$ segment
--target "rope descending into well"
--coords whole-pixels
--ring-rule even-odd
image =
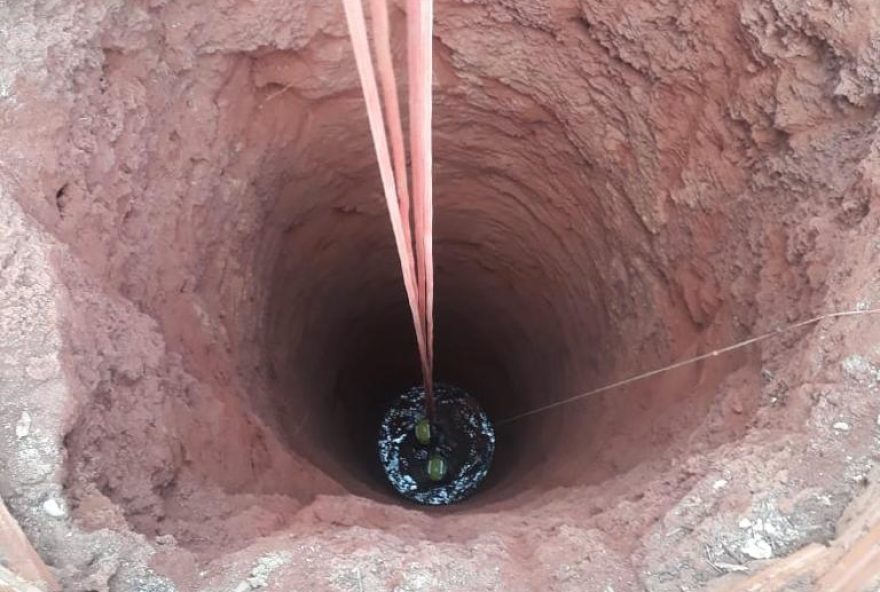
[[[425,389],[426,415],[431,420],[434,416],[433,375],[433,220],[431,127],[432,111],[432,46],[433,0],[407,0],[410,143],[412,162],[412,192],[408,187],[404,141],[396,83],[391,54],[387,0],[370,0],[372,28],[382,92],[380,97],[370,50],[362,0],[343,0],[347,22],[368,114],[369,123],[395,242],[399,256],[404,284],[415,328]],[[389,153],[388,134],[391,139],[391,149]]]

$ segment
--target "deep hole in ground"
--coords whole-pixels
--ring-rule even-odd
[[[121,132],[151,136],[149,195],[168,192],[183,196],[180,210],[130,196],[119,231],[140,241],[137,252],[153,251],[122,286],[124,295],[152,309],[184,368],[234,399],[237,414],[253,413],[278,443],[347,490],[393,502],[377,469],[375,442],[379,419],[390,400],[419,380],[415,344],[360,98],[347,52],[313,88],[297,89],[303,58],[294,52],[260,51],[206,60],[175,92],[139,81],[140,57],[107,52],[101,80],[110,98],[135,84],[163,109],[144,129]],[[656,188],[635,183],[640,171],[601,161],[615,152],[584,155],[562,125],[524,87],[502,109],[488,110],[468,100],[445,52],[439,52],[435,137],[435,215],[437,378],[468,388],[498,420],[659,364],[711,342],[743,334],[731,321],[736,302],[726,302],[718,279],[706,277],[721,240],[749,230],[696,209],[671,214],[647,210]],[[498,433],[498,456],[487,488],[473,505],[567,485],[594,484],[660,454],[677,434],[696,427],[707,411],[719,379],[745,361],[735,356],[508,426]],[[175,466],[150,469],[150,491],[133,475],[121,476],[122,490],[111,479],[121,451],[105,433],[108,424],[128,434],[130,417],[114,418],[119,408],[96,400],[97,413],[83,413],[83,424],[68,437],[72,466],[95,466],[101,490],[111,497],[134,498],[132,520],[148,531],[161,531],[162,509],[141,510],[142,496],[163,500],[177,487]],[[197,442],[184,443],[181,462],[196,472],[226,471],[223,480],[246,490],[252,476],[274,460],[256,451],[265,435],[251,425],[226,445],[237,462],[233,471],[217,467]],[[93,204],[71,184],[60,226],[75,227],[79,218],[87,219]],[[260,477],[269,490],[310,495],[323,491],[270,472]],[[744,400],[741,413],[718,427],[715,444],[737,434],[748,421],[753,401]],[[113,275],[132,271],[105,235],[84,239],[106,245]],[[745,269],[729,264],[715,274],[742,275]],[[221,419],[242,426],[252,420],[237,415]],[[200,422],[198,406],[184,411],[194,417],[182,423]],[[666,115],[676,127],[686,113]],[[346,50],[345,37],[327,43]],[[180,172],[151,177],[168,166]],[[146,468],[124,462],[127,472]],[[655,231],[665,216],[665,233]]]
[[[149,170],[184,169],[188,186],[180,187],[174,173],[154,177],[149,192],[199,196],[174,213],[148,199],[126,202],[119,232],[135,237],[149,257],[122,286],[123,294],[153,311],[184,368],[234,400],[238,415],[252,412],[278,443],[351,492],[387,499],[388,488],[377,471],[375,440],[379,419],[392,398],[419,380],[415,345],[358,90],[349,60],[338,58],[338,79],[315,85],[308,101],[292,88],[301,59],[296,53],[257,51],[247,55],[210,59],[169,97],[166,89],[141,83],[144,92],[163,105],[162,116],[151,119],[148,133],[159,152],[150,157]],[[441,82],[454,76],[441,51],[435,136],[437,378],[471,390],[497,420],[650,367],[696,348],[707,335],[716,340],[737,335],[716,280],[698,280],[712,265],[708,245],[728,231],[699,210],[671,216],[662,239],[651,232],[655,214],[640,210],[630,173],[583,156],[558,122],[525,93],[505,112],[483,111]],[[677,432],[695,427],[706,412],[719,378],[744,360],[735,355],[714,364],[506,426],[498,435],[498,454],[487,489],[474,504],[567,485],[596,483],[660,453]],[[139,464],[120,463],[121,450],[105,432],[108,424],[127,434],[131,418],[114,416],[120,409],[99,399],[68,438],[72,466],[95,466],[101,490],[113,498],[164,497],[176,487],[175,466],[150,471],[150,490],[122,493],[110,470],[143,471]],[[226,444],[238,465],[222,479],[247,489],[250,475],[274,461],[253,451],[265,437],[245,416],[222,417],[246,431]],[[139,57],[108,53],[102,75],[106,97],[130,88]],[[71,183],[60,226],[73,227],[95,207]],[[211,455],[184,444],[180,462],[198,472],[216,472]],[[106,236],[84,238],[106,247],[112,274],[127,276],[132,270]],[[132,520],[151,530],[163,514],[149,503],[149,511],[134,510]],[[718,442],[737,433],[747,421],[751,402],[745,400],[743,413],[726,424]],[[265,487],[289,494],[289,476],[264,474]],[[121,476],[121,487],[143,487],[138,477]],[[198,406],[184,412],[196,417],[175,422],[201,422]],[[647,199],[653,190],[637,188]],[[346,48],[343,37],[332,46]]]
[[[607,567],[584,566],[584,574],[621,573],[614,588],[624,590],[675,554],[648,537],[697,527],[666,517],[691,492],[739,477],[752,488],[716,512],[776,487],[749,472],[747,461],[792,468],[785,485],[800,491],[839,487],[826,496],[838,512],[850,493],[840,485],[844,449],[799,464],[825,396],[804,384],[841,382],[833,354],[846,351],[842,337],[814,356],[809,332],[693,366],[499,428],[495,463],[483,490],[460,506],[420,513],[394,496],[378,470],[374,437],[388,401],[419,380],[416,349],[348,40],[335,3],[266,1],[209,9],[198,1],[96,13],[44,68],[50,75],[16,91],[33,99],[8,115],[9,158],[34,189],[14,196],[54,241],[51,268],[58,278],[59,354],[69,395],[57,413],[58,471],[76,524],[87,532],[137,532],[175,546],[154,560],[156,568],[186,580],[212,559],[222,566],[267,538],[291,533],[331,548],[341,531],[382,552],[424,540],[447,542],[446,552],[467,565],[469,541],[497,535],[505,561],[571,566],[576,559],[540,542],[564,536],[578,557],[609,557]],[[834,35],[819,11],[748,0],[717,9],[710,1],[630,10],[625,2],[467,4],[438,2],[435,89],[435,214],[437,377],[473,393],[494,419],[500,419],[865,296],[871,268],[873,121],[878,104],[862,74],[859,43]],[[99,577],[97,565],[43,535],[73,578]],[[776,543],[779,553],[827,535],[831,518],[817,510],[797,538]],[[665,581],[699,583],[715,572],[708,566]],[[872,441],[867,431],[844,452],[858,460]],[[539,585],[552,576],[543,567],[521,576]],[[66,40],[70,34],[35,15],[33,20]],[[395,7],[392,21],[400,41],[403,12]],[[867,402],[851,396],[834,409]],[[24,129],[40,139],[21,146]]]
[[[647,239],[645,232],[616,236],[603,225],[602,214],[570,202],[570,209],[556,203],[562,197],[591,191],[580,174],[548,186],[530,163],[541,156],[542,144],[511,139],[491,129],[483,130],[476,145],[467,146],[442,133],[449,120],[438,125],[436,236],[437,280],[437,378],[471,390],[494,418],[501,419],[619,377],[620,373],[658,363],[644,330],[674,332],[676,321],[688,313],[682,301],[668,303],[666,309],[651,311],[648,306],[637,315],[646,321],[626,335],[615,329],[612,310],[639,307],[639,297],[624,277],[607,286],[610,265],[624,258],[611,247]],[[375,441],[379,420],[392,399],[419,380],[413,332],[382,201],[374,190],[363,192],[367,177],[375,174],[369,158],[341,153],[341,160],[365,162],[352,181],[340,187],[338,203],[322,188],[307,214],[279,220],[296,228],[279,246],[271,279],[265,350],[273,378],[266,409],[284,439],[353,492],[380,494],[388,489],[377,471]],[[705,405],[699,399],[712,391],[712,373],[741,362],[735,357],[709,373],[704,389],[679,390],[673,381],[646,401],[640,389],[510,425],[499,431],[498,456],[491,473],[495,498],[565,484],[595,482],[654,454],[669,442],[673,426],[655,435],[649,433],[661,409],[676,421],[697,421]],[[612,422],[617,451],[600,426]],[[491,145],[505,145],[503,166]],[[303,197],[295,192],[287,197],[291,204],[302,203]],[[342,141],[366,146],[363,136]],[[631,228],[638,228],[634,213],[629,213]],[[547,145],[560,141],[548,132]],[[277,228],[259,234],[278,234]]]

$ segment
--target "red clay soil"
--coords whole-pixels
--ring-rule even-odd
[[[424,510],[395,498],[376,469],[375,434],[387,400],[419,380],[418,358],[340,3],[299,0],[26,1],[0,6],[0,80],[0,495],[68,591],[300,591],[699,591],[717,577],[744,577],[811,542],[826,542],[877,460],[880,369],[880,322],[871,316],[827,323],[500,428],[496,462],[483,492],[457,507]],[[435,144],[437,377],[469,389],[496,420],[822,312],[880,306],[878,95],[880,91],[880,13],[873,0],[674,0],[664,3],[615,0],[437,1],[435,39]],[[402,58],[404,13],[392,8],[395,53]]]

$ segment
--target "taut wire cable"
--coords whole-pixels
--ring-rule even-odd
[[[637,382],[710,358],[725,354],[794,330],[821,322],[823,320],[876,314],[880,313],[880,307],[871,309],[839,311],[820,315],[766,332],[757,336],[693,357],[659,368],[629,377],[582,393],[544,405],[532,409],[503,419],[495,423],[498,427],[541,413]]]

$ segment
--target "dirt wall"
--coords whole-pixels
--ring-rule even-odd
[[[732,564],[755,569],[810,542],[827,540],[876,459],[880,327],[870,317],[830,322],[499,429],[497,462],[483,493],[457,508],[428,512],[395,499],[377,474],[372,442],[384,403],[419,377],[416,352],[341,6],[315,2],[19,2],[1,7],[0,96],[0,246],[2,322],[0,493],[70,590],[246,590],[258,588],[352,590],[698,590]],[[645,3],[570,0],[436,3],[435,154],[438,378],[469,388],[498,419],[818,313],[878,305],[878,107],[880,14],[869,0],[812,3],[758,0]],[[404,13],[395,4],[391,18],[401,58]]]

